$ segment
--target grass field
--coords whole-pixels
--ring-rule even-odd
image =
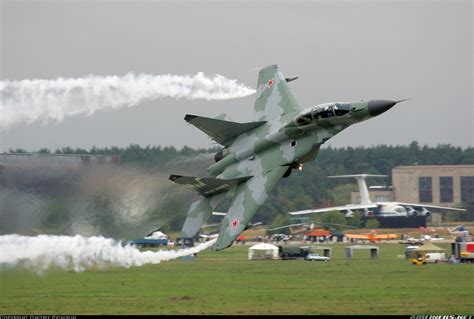
[[[333,245],[333,259],[329,262],[310,262],[302,260],[247,261],[247,246],[235,246],[220,252],[205,251],[192,261],[176,260],[148,266],[129,268],[112,268],[101,270],[90,270],[80,273],[55,270],[39,275],[31,271],[9,270],[0,271],[1,296],[0,303],[0,314],[390,314],[474,314],[474,264],[443,264],[413,265],[404,259],[399,259],[396,255],[402,255],[405,246],[397,244],[380,244],[380,257],[375,260],[368,259],[368,251],[356,251],[355,258],[349,261],[343,257],[343,245]],[[449,244],[439,245],[449,251]]]

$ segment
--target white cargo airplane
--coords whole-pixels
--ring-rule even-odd
[[[362,211],[365,217],[392,217],[401,216],[405,217],[418,216],[430,216],[431,214],[428,208],[433,209],[463,211],[467,211],[464,209],[438,206],[415,203],[391,202],[371,202],[367,186],[365,179],[368,177],[387,177],[387,175],[380,175],[360,174],[358,175],[350,175],[328,176],[328,178],[346,178],[351,177],[356,178],[358,185],[360,197],[360,204],[349,204],[344,206],[340,206],[316,209],[312,209],[292,212],[289,212],[289,215],[301,215],[315,213],[320,213],[332,211],[340,211],[345,213],[345,217],[349,218],[353,216],[354,210]]]

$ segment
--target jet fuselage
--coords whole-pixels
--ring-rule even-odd
[[[372,101],[344,102],[337,102],[327,103],[305,109],[294,117],[289,123],[278,125],[271,121],[240,136],[229,147],[222,150],[217,157],[218,161],[207,169],[207,175],[222,178],[234,178],[242,174],[235,170],[235,166],[246,160],[252,161],[260,154],[266,154],[279,153],[281,156],[272,156],[273,160],[278,162],[278,165],[295,167],[314,158],[321,144],[351,125],[381,114],[392,107],[397,102],[386,100],[370,100]]]

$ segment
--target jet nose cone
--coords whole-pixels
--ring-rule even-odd
[[[398,101],[384,100],[370,100],[368,104],[368,111],[371,116],[376,116],[383,113],[393,107],[397,102]]]

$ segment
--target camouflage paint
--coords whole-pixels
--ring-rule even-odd
[[[276,65],[271,65],[261,70],[258,77],[254,121],[266,121],[266,123],[238,136],[226,145],[229,154],[206,170],[207,176],[219,179],[230,179],[248,176],[253,177],[239,185],[231,192],[232,200],[227,214],[223,220],[218,238],[214,250],[221,250],[229,247],[246,227],[258,209],[266,200],[277,183],[290,167],[314,159],[323,143],[352,124],[374,117],[369,113],[369,101],[327,103],[314,107],[303,109],[294,96],[285,78]],[[194,202],[191,206],[181,234],[186,237],[194,237],[213,210],[225,197],[222,193],[209,197],[204,197]],[[322,110],[335,107],[347,110],[345,114],[339,115],[332,111],[332,116],[317,119],[312,116],[315,109]],[[375,100],[370,109],[379,114],[397,103],[392,101]],[[312,119],[304,125],[297,121],[305,115]],[[392,105],[386,107],[384,103]]]

